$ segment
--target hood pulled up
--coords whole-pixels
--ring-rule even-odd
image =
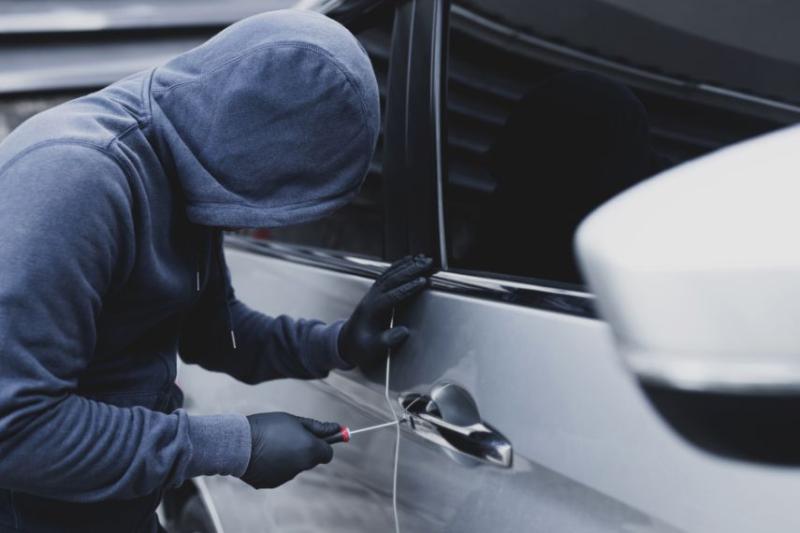
[[[372,66],[364,49],[345,27],[319,13],[285,10],[254,16],[235,24],[202,45],[179,56],[154,71],[150,87],[150,104],[161,155],[177,176],[186,199],[188,219],[197,224],[222,227],[276,227],[321,218],[347,203],[357,192],[367,172],[380,127],[379,92]]]

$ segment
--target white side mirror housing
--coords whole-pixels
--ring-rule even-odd
[[[624,192],[595,211],[579,226],[575,242],[581,268],[598,301],[599,311],[612,328],[627,364],[640,379],[686,390],[728,392],[800,392],[800,174],[800,127],[793,127],[723,149],[715,153],[671,169]]]
[[[740,143],[669,170],[622,193],[597,209],[579,227],[576,236],[576,251],[581,269],[597,300],[598,313],[610,324],[623,360],[639,380],[652,403],[674,428],[694,443],[718,453],[759,461],[800,464],[800,221],[800,125]]]

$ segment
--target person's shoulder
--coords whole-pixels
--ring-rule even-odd
[[[63,147],[76,147],[83,146],[101,149],[108,148],[127,124],[112,128],[102,122],[99,116],[103,113],[91,103],[78,99],[51,108],[32,116],[12,131],[0,144],[0,168],[11,160],[21,158],[28,152],[36,151],[40,152],[57,151]],[[84,151],[76,149],[77,153]]]
[[[64,102],[32,116],[14,129],[0,144],[0,171],[20,159],[29,159],[26,155],[36,152],[38,158],[52,154],[59,157],[69,157],[72,153],[81,158],[117,158],[116,141],[133,130],[145,127],[149,120],[149,116],[142,101],[142,87],[147,81],[146,73],[139,73],[109,86],[99,91]],[[87,155],[91,150],[97,152],[94,157]]]
[[[127,172],[111,148],[83,139],[53,138],[31,144],[15,153],[5,157],[0,154],[0,189],[6,198],[17,196],[37,198],[57,211],[59,205],[80,206],[103,205],[117,209],[131,204],[131,190]]]

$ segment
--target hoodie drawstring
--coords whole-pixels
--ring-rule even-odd
[[[225,278],[226,274],[222,243],[222,230],[218,230],[213,233],[212,244],[214,258],[217,264],[217,268],[221,277]],[[224,308],[226,316],[226,321],[228,326],[232,348],[237,349],[236,339],[232,321],[232,315],[227,295],[227,284],[223,282],[220,286],[224,303]],[[201,263],[200,256],[202,252],[199,252],[196,263],[196,289],[199,293],[201,289]]]
[[[227,290],[227,283],[222,283],[220,286],[223,294],[225,314],[226,313],[228,327],[230,334],[232,349],[237,349],[235,334],[232,321],[232,316],[228,299]],[[218,269],[224,280],[227,277],[222,244],[223,239],[222,234],[222,230],[218,230],[216,234],[217,241],[215,247],[216,257]]]
[[[198,257],[196,259],[196,291],[200,293],[201,287],[201,283],[200,262],[200,258],[198,253]]]

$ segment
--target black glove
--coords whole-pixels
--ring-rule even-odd
[[[348,363],[359,366],[367,365],[385,357],[388,349],[397,347],[407,339],[409,333],[407,328],[401,326],[388,329],[391,314],[393,307],[422,290],[426,284],[433,267],[432,259],[422,256],[409,256],[395,262],[378,278],[342,328],[338,341],[339,355]]]
[[[241,476],[242,480],[257,489],[276,487],[292,479],[301,472],[312,468],[321,463],[329,463],[333,456],[332,448],[323,438],[340,432],[340,427],[337,423],[322,422],[307,418],[298,417],[287,413],[276,412],[251,415],[247,417],[251,430],[252,448],[250,461],[246,472]]]

